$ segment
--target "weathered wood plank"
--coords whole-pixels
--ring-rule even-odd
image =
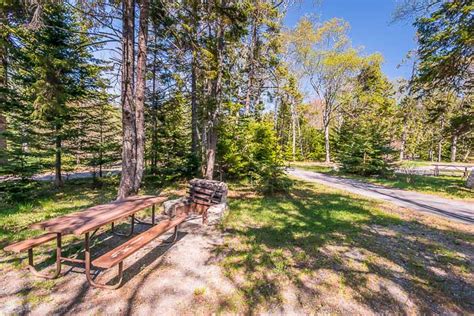
[[[43,229],[48,231],[57,233],[81,235],[94,230],[100,227],[127,217],[132,215],[137,212],[157,204],[164,202],[167,198],[154,196],[133,196],[126,199],[92,207],[79,212],[74,213],[52,219],[31,225],[31,228],[38,229]]]
[[[9,245],[3,249],[6,251],[17,252],[21,252],[27,250],[28,250],[42,244],[52,240],[56,238],[56,233],[48,233],[34,238],[22,241]]]
[[[118,264],[153,240],[167,231],[183,222],[186,218],[186,214],[182,214],[172,219],[162,221],[157,225],[142,233],[134,237],[123,244],[92,261],[92,264],[97,267],[104,268],[110,268]]]

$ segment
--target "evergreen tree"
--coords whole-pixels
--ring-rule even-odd
[[[75,108],[77,113],[69,125],[75,132],[73,136],[66,141],[66,146],[76,159],[75,167],[86,166],[92,168],[94,181],[103,176],[103,170],[105,166],[110,166],[120,161],[120,113],[118,109],[110,104],[106,93],[102,92],[93,100],[84,100],[77,104]]]
[[[45,25],[36,31],[20,25],[16,30],[15,35],[19,43],[19,48],[21,56],[21,63],[17,72],[19,81],[28,97],[28,101],[34,106],[29,117],[36,123],[36,130],[54,147],[55,161],[55,184],[60,187],[63,183],[61,174],[63,151],[63,143],[74,134],[69,123],[74,119],[75,112],[75,103],[86,96],[88,92],[96,88],[96,80],[101,68],[92,63],[91,46],[91,39],[81,34],[81,27],[73,15],[65,6],[58,4],[44,4],[42,20]]]
[[[348,172],[364,175],[381,174],[388,172],[392,151],[391,145],[393,132],[394,102],[392,95],[392,86],[381,72],[380,61],[376,60],[366,65],[355,79],[354,89],[351,93],[352,97],[345,100],[344,109],[344,120],[339,133],[339,142],[338,159],[342,165],[342,169]]]
[[[419,61],[415,81],[417,88],[428,94],[434,90],[454,91],[467,93],[474,85],[473,80],[474,76],[473,72],[472,61],[474,54],[474,48],[472,36],[474,32],[474,3],[469,0],[455,0],[453,1],[444,1],[427,17],[417,18],[414,24],[417,29],[419,46],[417,50]]]

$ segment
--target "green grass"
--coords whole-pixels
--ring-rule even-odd
[[[343,306],[358,303],[379,312],[409,313],[388,294],[372,287],[383,288],[389,285],[407,293],[417,302],[418,314],[432,314],[441,305],[452,311],[468,314],[473,311],[467,296],[474,291],[469,279],[474,269],[468,257],[473,253],[473,233],[452,226],[440,227],[419,223],[400,213],[387,210],[378,202],[310,183],[296,182],[288,194],[269,197],[260,196],[238,184],[231,185],[234,191],[229,201],[230,209],[221,225],[225,233],[224,245],[214,247],[214,251],[225,274],[238,289],[237,293],[223,297],[217,310],[224,312],[241,312],[278,311],[278,307],[288,303],[287,293],[292,292],[308,312],[335,313],[344,311]],[[117,177],[105,179],[101,186],[93,186],[90,180],[68,181],[62,190],[54,189],[50,184],[42,182],[3,185],[0,209],[0,246],[41,233],[27,228],[30,224],[114,199],[118,182]],[[164,183],[148,177],[141,193],[158,194]],[[207,288],[194,288],[194,298],[200,302],[207,296]],[[43,299],[43,292],[24,296],[26,301],[35,304]],[[38,283],[46,293],[57,284],[55,280]],[[11,269],[17,261],[5,260],[2,253],[2,270],[7,264]],[[446,276],[439,276],[431,272],[433,268],[446,271]],[[334,300],[343,305],[334,307]]]
[[[437,164],[448,165],[454,165],[452,166],[460,165],[464,166],[465,165],[469,165],[474,166],[473,162],[437,162],[429,161],[413,160],[405,160],[400,162],[396,162],[396,166],[397,165],[401,167],[420,167],[429,166]]]
[[[5,182],[0,184],[0,232],[0,249],[12,242],[29,238],[44,233],[43,231],[29,229],[30,224],[56,217],[96,205],[109,202],[115,199],[119,181],[118,177],[103,178],[100,185],[94,185],[91,179],[82,179],[66,181],[64,187],[60,189],[54,188],[50,182]],[[148,194],[158,194],[164,183],[155,178],[147,177],[141,193]]]
[[[291,162],[290,165],[291,167],[295,167],[299,168],[316,172],[325,173],[330,173],[334,172],[333,166],[328,166],[328,165],[324,163],[312,162]]]
[[[442,197],[474,201],[474,190],[465,187],[465,179],[460,177],[446,176],[441,176],[435,177],[431,176],[411,175],[406,175],[396,174],[386,177],[365,177],[338,172],[332,168],[318,163],[292,163],[292,166],[311,171],[349,178],[381,185],[388,187],[395,188],[424,193],[442,196]]]
[[[221,264],[226,274],[239,289],[241,294],[240,302],[248,311],[257,312],[272,309],[286,303],[285,292],[294,291],[304,307],[314,311],[323,306],[326,295],[330,301],[336,296],[343,305],[359,301],[379,311],[404,312],[395,303],[369,287],[375,282],[393,282],[419,302],[420,311],[433,312],[432,300],[452,304],[463,310],[470,310],[466,301],[469,290],[473,290],[472,284],[461,293],[454,295],[457,282],[468,278],[473,268],[466,254],[473,250],[474,235],[454,230],[443,230],[425,225],[384,210],[378,202],[313,184],[298,182],[290,194],[276,197],[250,196],[244,193],[230,201],[230,210],[222,225],[227,236],[224,245],[217,250],[222,259]],[[440,284],[429,268],[447,269],[452,275]],[[465,245],[466,253],[454,246],[456,241]]]

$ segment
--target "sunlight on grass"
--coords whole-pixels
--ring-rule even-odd
[[[119,181],[118,177],[102,178],[100,185],[94,185],[90,179],[71,180],[65,182],[65,187],[59,190],[55,188],[49,182],[7,183],[2,183],[4,193],[0,202],[0,248],[11,242],[29,238],[43,233],[43,231],[33,230],[28,228],[31,224],[77,211],[81,210],[88,207],[109,202],[115,199],[117,186]],[[163,186],[161,182],[155,179],[147,179],[142,190],[143,194],[159,194],[159,189]]]
[[[333,168],[321,163],[305,162],[297,162],[290,164],[293,166],[305,170],[354,179],[388,187],[436,195],[448,198],[471,200],[474,202],[474,190],[465,187],[465,179],[460,177],[448,176],[431,176],[411,175],[395,174],[391,176],[383,177],[364,177],[335,171]]]
[[[454,296],[452,291],[469,278],[469,261],[459,254],[464,251],[472,251],[472,243],[467,248],[453,249],[455,239],[464,238],[464,233],[448,230],[439,230],[382,210],[378,202],[324,187],[320,185],[298,182],[290,194],[273,197],[249,197],[242,191],[242,197],[235,197],[230,202],[230,211],[221,225],[227,234],[224,245],[215,251],[223,255],[221,264],[226,274],[238,287],[248,309],[254,312],[269,310],[287,302],[285,295],[290,289],[296,289],[301,303],[310,310],[316,311],[326,296],[329,301],[335,298],[349,303],[363,302],[375,308],[387,304],[399,312],[410,312],[397,305],[398,297],[390,297],[395,293],[414,296],[420,304],[414,306],[411,312],[430,311],[432,299],[448,302],[462,309],[467,307],[463,298],[466,294]],[[449,271],[451,278],[443,277],[444,287],[437,284],[440,278],[431,271]],[[384,286],[389,286],[389,293],[381,292]],[[405,283],[397,282],[402,277]],[[303,293],[315,293],[310,296]]]

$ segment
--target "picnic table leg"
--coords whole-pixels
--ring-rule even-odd
[[[60,275],[61,271],[61,234],[57,232],[57,237],[56,258],[56,268],[55,272],[51,275],[45,274],[38,271],[34,266],[33,253],[33,249],[28,249],[28,267],[31,273],[36,276],[43,278],[50,279],[54,279],[58,277]]]
[[[145,225],[155,225],[156,220],[155,219],[155,205],[152,205],[152,215],[151,224],[150,222],[146,222],[141,220],[137,218],[135,218],[135,223]]]
[[[171,239],[173,240],[169,241],[162,241],[162,243],[160,244],[164,245],[173,244],[177,239],[178,233],[178,229],[179,225],[178,225],[174,227],[174,231]]]
[[[126,237],[130,237],[134,232],[135,216],[133,215],[131,215],[131,228],[129,233],[127,234],[122,233],[114,231],[115,225],[113,221],[111,225],[112,233],[118,236]]]
[[[153,204],[152,207],[152,225],[155,225],[155,204]],[[466,169],[467,171],[467,168]]]
[[[95,282],[92,277],[90,273],[91,263],[90,249],[89,240],[89,233],[86,233],[85,236],[84,246],[85,254],[85,271],[87,280],[90,285],[97,288],[110,289],[116,289],[121,286],[123,278],[123,262],[120,262],[118,266],[118,277],[119,279],[117,283],[112,285],[109,285]]]

